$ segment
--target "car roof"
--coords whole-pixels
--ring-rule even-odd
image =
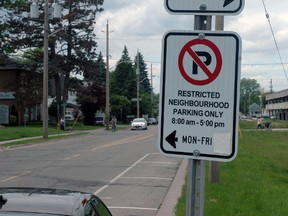
[[[75,191],[54,189],[34,188],[0,188],[0,194],[7,202],[4,204],[2,204],[2,210],[0,207],[0,211],[16,211],[25,212],[46,213],[62,215],[74,215],[74,213],[77,209],[81,209],[90,199],[93,195],[92,194]]]

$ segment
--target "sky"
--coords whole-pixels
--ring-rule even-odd
[[[97,15],[96,22],[95,31],[98,43],[98,50],[106,57],[106,24],[109,23],[109,54],[110,58],[109,63],[111,70],[121,57],[125,45],[127,48],[131,59],[134,59],[138,49],[143,56],[146,63],[149,74],[149,79],[151,79],[151,70],[152,74],[153,88],[155,93],[159,93],[160,89],[161,58],[162,50],[162,38],[165,33],[172,30],[186,31],[194,29],[194,15],[177,15],[168,13],[164,6],[164,0],[104,0],[103,11]],[[246,0],[243,11],[237,15],[224,16],[224,31],[233,31],[239,34],[242,40],[241,78],[256,79],[265,92],[270,91],[272,85],[273,91],[280,91],[288,88],[288,15],[287,11],[288,5],[288,1],[272,0],[263,0],[270,18],[271,29],[268,21],[262,0]],[[215,30],[213,21],[212,31]],[[275,37],[274,41],[273,33]]]

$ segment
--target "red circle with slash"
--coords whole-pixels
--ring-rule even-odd
[[[194,39],[185,44],[183,48],[181,50],[178,59],[178,65],[180,72],[185,80],[192,84],[197,85],[206,85],[210,83],[216,79],[220,73],[222,66],[222,56],[220,51],[216,45],[211,41],[206,39]],[[214,53],[216,57],[216,66],[214,70],[215,71],[211,71],[202,61],[193,49],[194,45],[203,45],[209,47]],[[193,79],[195,78],[189,76],[185,70],[184,65],[184,57],[186,53],[191,56],[192,60],[201,68],[208,78],[206,79],[201,80]]]

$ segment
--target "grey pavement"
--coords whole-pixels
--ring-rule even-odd
[[[188,159],[183,159],[181,164],[168,191],[161,206],[160,207],[156,215],[157,216],[174,216],[175,210],[176,205],[178,200],[181,195],[183,186],[185,181],[186,171],[187,169]],[[0,151],[4,149],[6,147],[1,147],[2,144],[10,143],[12,142],[25,140],[38,139],[43,137],[44,136],[39,136],[37,137],[33,137],[23,138],[11,140],[4,141],[0,141]],[[72,133],[68,133],[66,134],[61,134],[49,135],[49,137],[51,136],[68,135]],[[95,131],[91,130],[93,131],[84,131],[86,132],[92,133]],[[75,130],[73,133],[77,133]]]
[[[175,208],[179,197],[181,196],[182,190],[183,185],[184,185],[187,167],[188,163],[188,159],[183,159],[181,164],[171,185],[160,208],[157,213],[156,216],[174,216],[175,214]]]

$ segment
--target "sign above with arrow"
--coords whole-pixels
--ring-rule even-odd
[[[243,9],[244,7],[244,0],[165,0],[165,7],[168,12],[174,14],[185,14],[206,15],[236,15],[240,13]]]

